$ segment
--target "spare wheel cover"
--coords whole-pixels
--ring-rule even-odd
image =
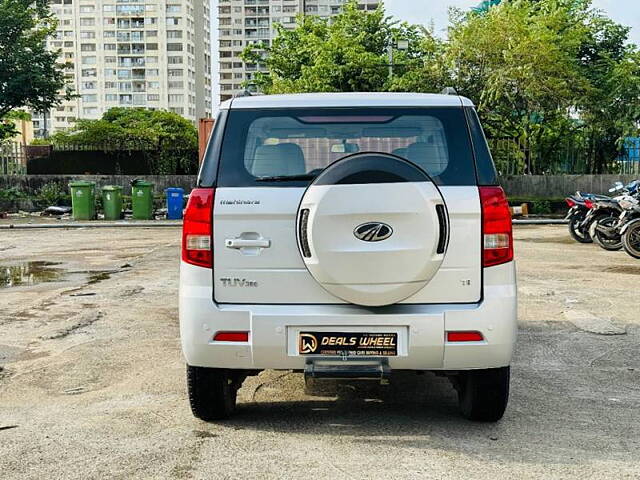
[[[330,293],[350,303],[369,306],[389,305],[404,300],[422,289],[433,277],[440,267],[445,256],[448,239],[448,220],[445,203],[438,188],[424,171],[402,158],[382,153],[359,153],[344,158],[330,165],[310,184],[303,196],[298,211],[297,235],[299,249],[307,269],[317,282]]]

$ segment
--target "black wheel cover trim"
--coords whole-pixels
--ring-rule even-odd
[[[412,182],[433,182],[428,174],[411,162],[395,155],[378,152],[360,152],[340,159],[330,165],[314,179],[311,185],[333,185]]]

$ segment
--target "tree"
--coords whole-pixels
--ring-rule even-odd
[[[53,143],[97,144],[131,145],[136,144],[159,144],[170,145],[176,148],[197,148],[198,144],[197,130],[190,121],[175,113],[166,111],[141,108],[131,108],[115,107],[104,113],[101,119],[95,120],[78,120],[72,129],[56,133],[52,137]]]
[[[420,37],[423,29],[405,24],[396,25],[386,16],[382,6],[372,12],[365,13],[359,9],[356,1],[352,0],[343,6],[343,12],[330,21],[314,16],[298,16],[296,29],[289,30],[280,25],[276,25],[278,34],[270,47],[262,45],[249,45],[243,53],[243,59],[250,64],[265,64],[269,73],[256,72],[255,79],[249,84],[266,93],[365,91],[383,91],[389,88],[387,47],[398,39],[405,39],[409,36]]]
[[[143,150],[157,153],[158,157],[154,159],[153,169],[159,174],[170,174],[175,172],[178,164],[186,172],[196,171],[197,165],[198,137],[196,129],[191,122],[176,113],[165,111],[142,108],[127,108],[118,107],[107,110],[99,120],[78,120],[72,129],[54,134],[51,138],[52,144],[73,144],[123,150]]]
[[[55,31],[56,23],[49,10],[47,0],[0,0],[0,140],[15,134],[14,125],[7,116],[12,110],[25,107],[37,111],[47,110],[59,103],[61,91],[65,90],[65,81],[62,65],[57,62],[59,53],[47,50],[45,41]],[[66,90],[62,96],[70,96],[70,91]]]
[[[268,73],[257,73],[253,84],[265,93],[368,91],[438,92],[449,85],[473,100],[490,137],[508,139],[510,158],[515,150],[518,162],[525,162],[529,173],[550,173],[575,168],[598,174],[615,166],[625,136],[637,135],[640,124],[640,55],[637,47],[627,44],[628,28],[617,24],[592,7],[592,0],[486,0],[476,10],[453,12],[447,40],[441,40],[424,27],[395,22],[385,16],[383,8],[364,14],[352,0],[332,22],[312,17],[299,17],[297,27],[291,31],[277,26],[279,34],[270,46],[253,45],[244,50],[245,61],[266,66]],[[394,51],[393,75],[389,75],[387,49],[399,40],[409,40],[409,49]]]

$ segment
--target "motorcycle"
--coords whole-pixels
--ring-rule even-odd
[[[636,181],[624,187],[618,182],[615,189],[621,189],[625,192],[608,201],[597,201],[593,208],[595,220],[591,221],[590,234],[594,242],[604,249],[612,251],[623,249],[622,230],[625,225],[639,216],[640,210],[635,209],[640,203],[638,199],[640,182]]]
[[[569,221],[569,232],[573,238],[581,243],[590,243],[594,241],[604,248],[616,250],[622,248],[621,244],[617,245],[602,235],[595,239],[595,226],[601,221],[608,227],[613,226],[623,209],[618,205],[618,199],[627,194],[633,194],[638,191],[639,181],[634,181],[625,186],[621,182],[617,182],[609,189],[609,193],[619,193],[615,198],[604,195],[585,194],[577,191],[575,196],[567,197],[566,202],[572,207],[565,219]]]
[[[593,201],[598,199],[602,200],[610,198],[602,195],[586,194],[579,191],[575,195],[567,197],[565,201],[570,208],[565,219],[569,221],[569,232],[573,239],[581,243],[592,243],[593,241],[588,228],[591,224],[591,217],[587,218],[593,205]]]
[[[640,218],[637,218],[627,223],[621,228],[622,238],[622,245],[625,252],[635,258],[640,258]],[[637,204],[634,209],[637,213],[638,217],[640,217],[640,208]]]
[[[624,195],[616,199],[617,205],[621,210],[617,217],[613,215],[608,217],[601,218],[593,223],[593,241],[606,250],[619,250],[623,247],[622,242],[622,228],[629,222],[637,218],[640,212],[635,210],[635,207],[640,204],[637,197],[632,195]]]

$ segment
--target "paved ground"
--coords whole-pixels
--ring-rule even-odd
[[[247,381],[240,392],[239,416],[219,424],[206,424],[191,417],[185,397],[184,367],[179,348],[176,299],[179,233],[178,229],[125,229],[9,231],[0,232],[0,265],[23,265],[23,270],[0,268],[0,280],[29,283],[43,277],[58,282],[0,288],[0,406],[0,478],[30,478],[396,478],[640,478],[640,318],[637,313],[640,264],[622,252],[612,253],[570,241],[565,227],[517,227],[520,292],[520,337],[513,369],[512,397],[505,419],[496,425],[472,424],[458,417],[453,389],[443,380],[429,375],[400,377],[391,386],[365,389],[336,386],[329,396],[305,397],[301,374],[266,372]],[[23,264],[28,261],[55,262],[60,265]],[[606,336],[595,332],[623,333]]]

